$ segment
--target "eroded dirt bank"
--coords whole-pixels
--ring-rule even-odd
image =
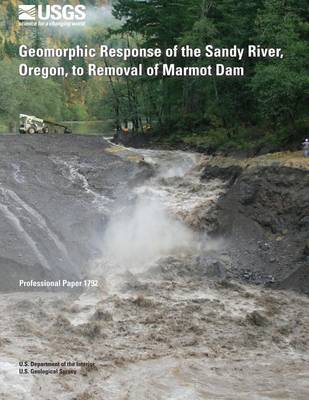
[[[309,294],[309,164],[300,158],[303,164],[289,165],[280,165],[280,162],[252,161],[235,163],[231,162],[227,165],[211,159],[204,170],[203,179],[221,178],[227,183],[228,189],[214,208],[214,220],[213,233],[222,234],[230,241],[231,258],[235,258],[235,275],[245,280],[258,283],[268,283],[278,287],[298,290]]]
[[[83,275],[83,269],[100,251],[97,239],[102,231],[111,203],[128,184],[129,180],[134,178],[136,164],[105,151],[108,146],[107,142],[99,137],[87,137],[63,135],[34,136],[23,135],[19,136],[1,136],[0,141],[0,239],[1,243],[0,260],[0,290],[17,290],[18,279],[71,278]]]
[[[307,400],[309,392],[308,380],[309,360],[309,296],[288,289],[278,290],[272,287],[286,278],[290,267],[288,260],[303,254],[298,235],[306,235],[306,230],[297,230],[307,210],[302,208],[306,194],[305,186],[295,186],[298,180],[289,176],[285,187],[280,172],[238,169],[226,171],[199,155],[174,151],[128,150],[93,137],[39,137],[5,138],[1,143],[2,164],[1,187],[1,239],[5,245],[2,250],[1,283],[5,292],[0,293],[0,398],[11,400],[45,399],[76,400],[135,400],[290,399]],[[52,292],[27,289],[18,292],[12,285],[22,270],[29,278],[44,279],[74,271],[79,275],[98,280],[98,288]],[[65,367],[66,374],[54,372],[56,368],[47,363],[68,362],[90,363],[82,367]],[[32,368],[34,373],[18,374],[20,361],[43,363]],[[277,205],[263,215],[264,206],[270,204],[273,195]],[[282,251],[287,245],[292,245],[294,256]],[[15,244],[20,242],[25,257],[20,257]],[[270,225],[264,223],[269,213],[273,213]],[[299,267],[305,268],[305,260],[301,258]],[[292,208],[290,195],[298,204]],[[277,185],[274,193],[274,179],[282,183]],[[22,262],[9,264],[6,259]],[[283,246],[280,252],[274,245]]]

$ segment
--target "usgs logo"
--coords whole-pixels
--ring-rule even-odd
[[[18,15],[19,21],[50,21],[48,20],[57,21],[84,21],[86,17],[86,7],[83,5],[75,5],[77,6],[69,5],[45,5],[47,6],[40,5],[36,6],[32,5],[19,5],[18,10]]]

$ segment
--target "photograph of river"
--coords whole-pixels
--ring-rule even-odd
[[[309,52],[308,5],[305,0],[252,0],[248,2],[197,0],[104,0],[28,1],[4,0],[0,5],[0,400],[309,400],[309,155],[308,82]]]
[[[239,221],[237,236],[212,234],[220,220],[217,206],[222,198],[228,198],[230,189],[229,179],[223,177],[224,168],[211,178],[204,175],[207,169],[214,174],[215,168],[208,165],[208,158],[197,153],[178,151],[130,149],[115,145],[101,136],[2,136],[0,149],[2,162],[1,177],[1,344],[0,385],[2,393],[10,393],[9,399],[26,399],[55,397],[66,399],[137,399],[172,399],[289,398],[306,399],[308,392],[308,297],[286,290],[278,290],[275,283],[287,272],[273,267],[271,273],[263,266],[258,267],[259,257],[273,257],[273,243],[260,240],[258,231],[244,232]],[[86,279],[99,282],[97,286],[78,288],[16,288],[20,279],[27,281],[52,281],[65,279],[74,282]],[[57,362],[89,363],[84,367],[64,368],[67,373],[53,373],[52,364]],[[35,363],[27,367],[32,374],[18,374],[20,362]],[[249,259],[255,267],[254,271],[245,270]],[[245,236],[250,246],[245,249],[240,245]]]

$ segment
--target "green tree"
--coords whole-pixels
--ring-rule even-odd
[[[23,83],[22,79],[18,76],[18,64],[16,61],[12,62],[10,61],[4,60],[0,62],[0,115],[3,120],[8,121],[16,119],[20,104],[22,96],[23,87]]]
[[[258,14],[256,29],[261,45],[281,48],[285,57],[279,60],[259,61],[256,66],[256,72],[252,80],[252,87],[258,103],[258,110],[263,121],[269,124],[278,131],[284,129],[286,141],[295,140],[305,123],[309,98],[309,77],[308,73],[309,67],[309,44],[308,40],[309,24],[304,18],[303,9],[294,1],[268,0]]]

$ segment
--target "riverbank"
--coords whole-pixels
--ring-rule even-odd
[[[225,157],[244,158],[266,155],[272,153],[298,151],[301,147],[301,143],[303,139],[295,139],[294,142],[286,143],[285,138],[280,135],[273,134],[260,131],[254,131],[243,129],[242,134],[235,135],[222,128],[210,129],[207,132],[197,133],[192,132],[188,133],[175,132],[162,134],[155,132],[140,134],[121,135],[115,139],[115,142],[121,143],[127,146],[138,148],[150,148],[160,150],[179,150],[196,152],[211,155],[220,155]]]
[[[208,158],[208,162],[210,166],[219,166],[223,168],[233,167],[239,167],[243,169],[257,167],[261,166],[268,167],[283,167],[294,168],[309,171],[309,157],[305,158],[302,151],[283,151],[281,152],[276,152],[258,156],[254,157],[240,157],[238,158],[226,156],[219,156],[221,155],[213,156]]]
[[[217,234],[223,234],[230,242],[231,257],[235,259],[238,269],[235,274],[244,280],[251,282],[263,282],[262,276],[266,277],[264,282],[278,288],[282,287],[297,290],[309,294],[309,272],[308,268],[309,258],[309,199],[308,195],[309,181],[309,162],[298,152],[293,153],[280,153],[242,160],[220,157],[209,157],[204,160],[203,173],[203,179],[221,179],[225,181],[229,188],[219,201],[214,208],[214,226],[213,231]]]
[[[107,150],[112,146],[103,138],[98,136],[66,135],[50,135],[16,135],[0,136],[1,169],[0,174],[0,221],[1,225],[0,236],[1,243],[0,260],[0,290],[19,290],[19,280],[43,280],[72,279],[81,277],[85,266],[92,258],[96,257],[100,249],[98,238],[103,229],[109,209],[118,190],[123,190],[137,171],[136,164],[126,156],[120,157]]]

